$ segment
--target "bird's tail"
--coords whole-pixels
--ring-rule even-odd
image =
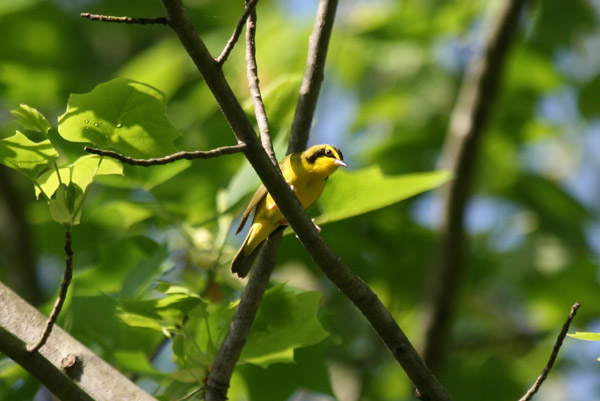
[[[265,241],[261,242],[251,253],[247,254],[246,255],[244,251],[247,245],[251,233],[248,233],[247,237],[235,256],[234,257],[232,262],[231,269],[232,273],[236,273],[241,279],[247,276],[257,256],[264,245]]]

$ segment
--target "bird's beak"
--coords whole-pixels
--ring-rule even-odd
[[[340,166],[345,167],[347,167],[347,165],[344,161],[337,159],[335,159],[335,163]]]

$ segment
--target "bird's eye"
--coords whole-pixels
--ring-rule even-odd
[[[328,148],[325,152],[326,156],[331,157],[333,156],[333,154],[331,150],[329,149]]]

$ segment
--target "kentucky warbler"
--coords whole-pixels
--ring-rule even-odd
[[[342,152],[333,145],[316,145],[303,152],[292,153],[279,162],[279,166],[285,179],[297,196],[302,206],[306,209],[312,205],[320,196],[325,186],[327,178],[340,166],[348,166],[343,160]],[[253,223],[241,247],[233,259],[231,267],[233,273],[237,273],[239,277],[245,277],[249,271],[266,238],[278,227],[287,223],[283,215],[264,185],[260,185],[242,216],[239,226],[236,231],[236,235],[241,231],[251,213],[255,210]]]

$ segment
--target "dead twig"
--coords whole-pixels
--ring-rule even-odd
[[[166,17],[141,18],[131,17],[122,17],[102,15],[87,13],[81,13],[80,16],[87,19],[94,21],[110,22],[114,23],[135,24],[147,25],[152,24],[168,25],[168,21]]]
[[[83,149],[90,153],[113,158],[125,163],[132,165],[145,167],[157,165],[162,165],[174,162],[183,159],[191,160],[198,159],[205,159],[217,157],[225,155],[243,152],[247,148],[244,143],[231,146],[226,146],[207,151],[180,152],[160,158],[138,159],[129,157],[114,151],[92,148],[87,146]]]
[[[254,11],[258,0],[251,0],[246,2],[246,7],[236,26],[232,35],[221,53],[215,60],[216,64],[222,65],[227,59],[234,47],[241,34],[243,27],[247,20],[249,15]]]
[[[569,329],[569,327],[576,314],[576,313],[580,306],[580,303],[576,302],[571,308],[569,315],[558,336],[549,359],[542,372],[533,385],[519,401],[529,401],[539,389],[547,377],[555,362],[561,347]]]
[[[40,337],[37,342],[27,347],[27,351],[32,353],[35,352],[44,345],[51,333],[54,325],[65,301],[66,300],[67,292],[71,282],[73,273],[73,257],[71,231],[71,227],[65,224],[65,244],[64,248],[66,257],[65,269],[63,278],[58,296],[52,311],[48,319]]]

